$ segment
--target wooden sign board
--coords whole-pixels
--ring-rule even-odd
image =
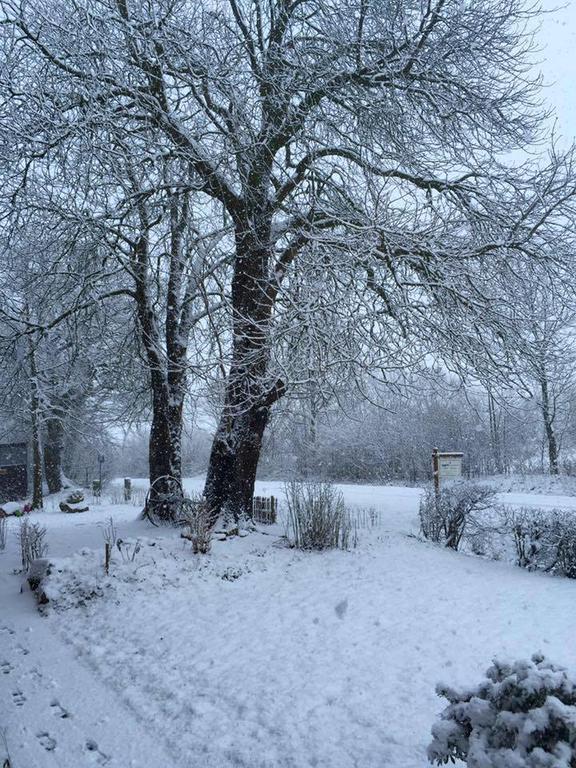
[[[462,475],[462,463],[463,453],[459,452],[441,452],[436,448],[432,452],[434,486],[438,493],[441,480],[444,482],[459,479]]]
[[[443,480],[451,480],[460,478],[462,475],[462,455],[448,454],[444,454],[440,453],[438,457],[438,467],[440,478]]]

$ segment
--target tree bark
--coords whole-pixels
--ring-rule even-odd
[[[155,513],[167,521],[174,518],[175,511],[166,496],[174,496],[177,503],[181,490],[181,445],[182,423],[182,408],[171,406],[167,389],[156,382],[153,386],[152,418],[149,442],[149,473],[151,489],[151,502],[161,501],[161,508]]]
[[[28,340],[29,348],[30,382],[31,391],[30,404],[31,426],[32,460],[32,471],[33,479],[32,500],[31,505],[32,509],[42,509],[43,505],[43,495],[42,482],[43,478],[42,463],[42,454],[40,438],[40,395],[38,389],[38,374],[36,362],[36,355],[34,345],[34,339],[30,336]]]
[[[49,493],[59,493],[62,489],[62,479],[63,475],[62,466],[62,460],[64,445],[64,424],[61,416],[55,414],[50,416],[46,420],[45,429],[44,452],[44,471]]]
[[[223,514],[225,522],[252,519],[252,499],[264,433],[268,422],[271,404],[263,404],[251,408],[233,418],[224,411],[212,446],[204,494],[211,512],[211,517],[213,524]],[[283,384],[279,381],[278,386],[279,393],[271,396],[276,399],[280,398]]]
[[[252,517],[252,498],[264,433],[268,422],[271,406],[284,394],[285,386],[281,380],[272,381],[269,373],[270,349],[269,333],[274,295],[268,272],[271,259],[270,246],[270,216],[266,209],[265,194],[246,208],[244,217],[236,222],[236,258],[232,284],[233,336],[232,359],[226,385],[224,406],[212,446],[204,493],[211,512],[213,523],[221,515],[236,522]]]
[[[554,409],[551,405],[547,378],[542,377],[540,383],[542,398],[541,408],[548,451],[549,467],[549,474],[554,475],[559,475],[559,466],[558,462],[559,452],[558,444],[554,428],[554,424],[555,414]]]
[[[171,228],[166,305],[162,339],[161,326],[150,295],[150,256],[147,232],[149,224],[145,207],[139,208],[143,233],[135,248],[134,257],[135,294],[140,338],[145,350],[151,379],[152,401],[152,416],[149,445],[150,503],[155,505],[155,515],[168,523],[176,518],[182,493],[182,468],[181,453],[184,401],[187,382],[187,347],[192,321],[192,309],[195,286],[194,280],[189,278],[183,290],[182,283],[185,265],[189,256],[183,253],[183,234],[189,223],[189,209],[187,195],[180,202],[175,195],[170,202],[170,220]]]
[[[490,432],[490,441],[495,471],[499,474],[503,473],[503,468],[500,430],[496,410],[496,406],[494,398],[490,390],[488,393],[488,408]]]

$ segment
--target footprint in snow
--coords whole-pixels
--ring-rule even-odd
[[[4,634],[14,635],[15,633],[13,629],[7,626],[1,626],[0,629],[0,633]]]
[[[48,732],[38,732],[36,736],[41,746],[47,751],[54,751],[57,743],[55,739],[50,736]]]
[[[12,672],[14,668],[13,667],[8,661],[4,661],[0,663],[0,669],[2,673],[7,675],[8,674]]]
[[[37,681],[39,681],[43,679],[43,675],[42,674],[38,669],[37,667],[33,667],[28,674],[28,676],[33,678]]]
[[[63,707],[60,704],[57,700],[53,700],[50,705],[53,714],[58,717],[62,719],[66,719],[70,717],[69,712]]]
[[[348,607],[348,599],[345,599],[336,604],[334,610],[339,619],[343,619],[347,611]]]
[[[16,706],[21,707],[23,706],[26,701],[26,698],[22,691],[18,690],[12,693],[12,699]]]
[[[22,655],[25,656],[29,654],[30,653],[29,649],[28,649],[21,645],[18,645],[17,648],[17,652]]]
[[[109,756],[99,750],[97,743],[94,740],[90,739],[86,742],[86,748],[87,752],[91,755],[97,764],[102,766],[107,765],[110,760]]]

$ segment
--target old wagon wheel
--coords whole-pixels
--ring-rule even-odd
[[[157,478],[150,486],[147,492],[143,514],[152,524],[156,526],[168,524],[172,524],[178,521],[181,516],[181,511],[184,494],[181,482],[180,480],[169,475],[165,475]]]

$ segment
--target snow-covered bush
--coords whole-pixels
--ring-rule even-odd
[[[514,541],[517,564],[522,567],[547,571],[572,578],[576,578],[576,514],[559,510],[549,510],[533,508],[522,508],[507,513],[507,523]]]
[[[515,548],[517,565],[524,568],[549,570],[555,561],[554,548],[551,535],[554,515],[546,510],[531,508],[522,508],[508,512],[508,525],[513,538]]]
[[[118,578],[103,576],[102,572],[101,555],[94,550],[83,549],[69,557],[52,560],[49,574],[43,584],[43,589],[48,600],[47,605],[41,611],[52,609],[57,612],[61,612],[81,606],[85,607],[94,601],[107,596],[111,599],[116,599],[118,586],[124,573]]]
[[[352,522],[341,493],[330,483],[321,483],[292,481],[285,486],[288,515],[287,536],[291,545],[299,549],[318,550],[337,548],[347,549],[351,544],[353,529]]]
[[[420,529],[424,537],[432,541],[443,544],[447,547],[457,550],[466,534],[477,535],[482,527],[478,514],[494,506],[495,496],[494,491],[488,487],[471,483],[462,482],[452,484],[436,492],[433,488],[427,488],[422,497],[419,510],[420,524]]]
[[[450,702],[432,729],[433,740],[428,748],[428,761],[440,765],[461,759],[470,768],[576,768],[576,683],[563,668],[552,664],[542,656],[534,655],[531,661],[518,661],[510,665],[495,661],[486,673],[488,679],[475,688],[459,692],[439,685],[436,692]]]
[[[98,606],[101,598],[109,601],[130,600],[135,590],[145,583],[151,592],[159,595],[164,594],[167,585],[173,586],[179,578],[178,568],[185,565],[180,559],[163,549],[161,540],[146,538],[124,540],[116,538],[113,549],[109,575],[103,571],[101,551],[85,548],[65,558],[50,558],[50,570],[42,586],[47,602],[44,610],[64,611],[81,607],[93,606],[94,610],[101,610]],[[157,568],[157,561],[170,559],[171,569],[168,576],[164,568]],[[109,542],[114,542],[114,532],[109,537]]]
[[[576,579],[576,516],[565,514],[559,537],[557,544],[557,556],[553,571],[570,578]]]
[[[21,554],[21,561],[23,570],[27,571],[31,563],[35,560],[44,557],[47,552],[47,545],[45,541],[46,528],[38,523],[32,523],[25,519],[20,523],[19,538]]]

